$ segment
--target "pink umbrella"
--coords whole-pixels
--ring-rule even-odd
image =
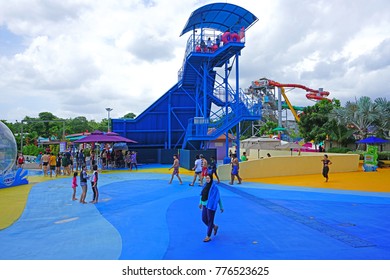
[[[123,137],[116,133],[112,132],[104,133],[98,130],[96,130],[89,135],[81,139],[74,141],[74,143],[116,143],[120,142],[131,143],[136,143],[138,142],[124,137]]]

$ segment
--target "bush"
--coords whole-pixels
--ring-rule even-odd
[[[54,153],[52,154],[57,155],[59,153],[60,147],[59,145],[49,145],[51,153]]]
[[[44,152],[44,149],[42,148],[40,148],[34,145],[25,145],[27,146],[23,146],[23,151],[22,151],[24,155],[27,155],[36,156],[40,153],[38,152]]]
[[[329,153],[347,153],[351,151],[351,149],[344,147],[333,147],[335,148],[330,148],[326,151]]]
[[[382,152],[378,152],[378,160],[390,160],[390,153],[389,151],[386,151]],[[367,151],[357,150],[355,151],[348,152],[348,154],[359,154],[360,156],[360,160],[364,160],[364,153]]]
[[[390,160],[390,151],[384,151],[382,152],[378,152],[378,160]]]

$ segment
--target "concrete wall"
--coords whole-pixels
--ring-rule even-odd
[[[186,169],[190,170],[194,167],[195,157],[197,155],[203,154],[208,161],[209,161],[212,155],[215,159],[216,157],[216,149],[200,150],[192,150],[180,149],[180,166]]]
[[[314,174],[321,174],[323,166],[321,160],[323,157],[323,153],[301,153],[301,156],[295,155],[282,155],[274,156],[275,151],[266,151],[271,153],[272,157],[268,158],[257,159],[251,160],[252,156],[249,157],[250,160],[245,162],[240,162],[240,176],[244,179],[248,179],[283,176],[303,175]],[[347,154],[328,154],[329,158],[332,162],[330,166],[330,172],[349,172],[358,171],[359,165],[359,155]],[[231,165],[220,165],[218,168],[218,175],[223,180],[230,180]]]
[[[289,150],[268,150],[248,149],[242,149],[241,152],[246,152],[249,159],[251,160],[263,158],[267,157],[267,153],[270,153],[272,157],[275,156],[291,156],[291,151]],[[296,151],[293,151],[292,154],[293,156],[297,156],[300,154]],[[313,154],[311,153],[304,152],[306,153],[301,152],[301,155],[309,154]],[[321,155],[323,156],[323,154],[319,154]],[[316,153],[317,154],[318,156],[318,153]]]

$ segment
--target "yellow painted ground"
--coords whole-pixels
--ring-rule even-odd
[[[361,171],[344,173],[333,173],[330,170],[329,177],[329,181],[325,182],[321,174],[316,175],[294,176],[289,176],[266,178],[246,180],[249,182],[253,182],[273,184],[278,184],[290,186],[297,186],[317,188],[326,188],[340,190],[348,190],[374,192],[390,192],[390,167],[385,169],[380,169],[376,172],[365,172]]]
[[[0,189],[0,230],[5,228],[9,226],[15,222],[19,218],[23,211],[27,200],[28,195],[33,185],[29,184],[10,188]]]
[[[243,181],[273,184],[279,184],[289,186],[297,186],[317,188],[326,188],[340,190],[351,190],[373,192],[390,192],[390,168],[378,169],[378,172],[363,172],[363,171],[344,173],[329,173],[330,181],[325,183],[321,174],[315,175],[277,177],[257,179],[245,180]],[[51,178],[47,177],[31,176],[29,179],[30,184],[10,188],[0,189],[0,230],[8,227],[14,223],[21,215],[25,207],[29,192],[35,183],[56,179],[55,177]],[[154,173],[167,174],[167,180],[170,179],[169,175],[173,172],[167,168],[157,168],[153,169],[142,169],[138,171],[103,171],[103,173],[122,173],[127,172]],[[180,167],[180,174],[192,176],[194,172]]]
[[[29,176],[29,185],[23,185],[15,187],[0,189],[0,230],[4,229],[12,225],[16,221],[17,221],[23,212],[27,201],[28,195],[32,187],[37,183],[50,180],[56,180],[56,177],[50,178],[51,177],[33,176]],[[157,168],[153,169],[143,169],[136,171],[121,170],[119,171],[101,171],[105,174],[114,173],[118,173],[137,172],[144,173],[148,172],[164,174],[171,174],[173,170],[168,170],[168,168]],[[180,174],[185,175],[193,175],[193,171],[185,170],[187,169],[180,168]],[[167,175],[167,181],[171,178]],[[66,178],[62,176],[58,178]]]
[[[30,190],[36,183],[45,181],[46,180],[55,180],[55,178],[51,179],[48,177],[42,177],[34,176],[29,178],[29,185],[22,185],[14,187],[8,188],[0,189],[0,230],[8,227],[14,223],[20,217],[24,210]]]

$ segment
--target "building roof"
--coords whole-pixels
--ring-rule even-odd
[[[183,30],[180,35],[181,36],[190,31],[197,29],[204,28],[208,28],[220,31],[221,32],[230,31],[233,29],[240,30],[243,26],[245,30],[246,30],[256,22],[259,19],[250,12],[243,8],[239,6],[227,3],[212,3],[214,4],[209,4],[195,10],[190,16]]]

